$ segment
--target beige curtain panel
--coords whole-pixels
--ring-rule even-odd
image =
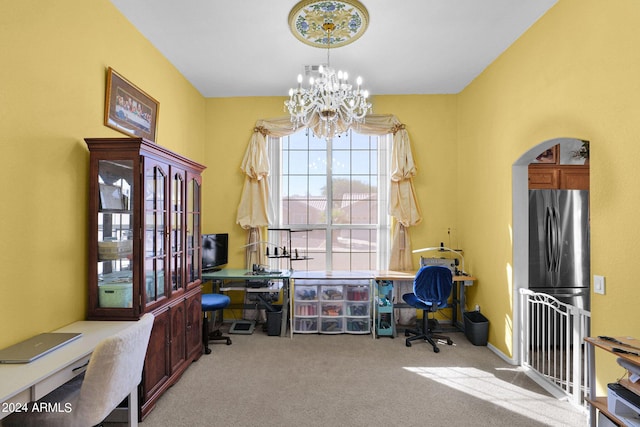
[[[416,167],[414,163],[408,134],[403,124],[393,115],[367,115],[364,123],[350,126],[354,130],[361,134],[374,135],[393,134],[393,141],[391,165],[391,187],[389,213],[395,221],[392,231],[391,256],[388,268],[394,270],[413,271],[410,238],[408,228],[421,222],[422,218],[412,180],[416,173]],[[260,234],[251,232],[251,228],[269,226],[273,217],[269,197],[268,177],[270,169],[266,140],[267,136],[280,137],[292,134],[300,130],[292,127],[289,116],[280,118],[260,120],[257,122],[242,163],[241,168],[245,175],[245,182],[237,215],[237,223],[249,231],[248,244]]]

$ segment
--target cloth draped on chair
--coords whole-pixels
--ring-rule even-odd
[[[393,134],[393,140],[391,164],[391,185],[389,213],[395,220],[392,232],[391,256],[388,268],[394,270],[413,270],[413,266],[409,228],[420,223],[422,218],[413,184],[413,178],[416,174],[416,166],[413,159],[409,137],[404,125],[393,115],[373,115],[366,115],[364,123],[350,126],[355,132],[367,135],[379,135]],[[266,136],[281,137],[298,132],[303,128],[294,128],[288,116],[278,118],[258,120],[255,126],[240,169],[245,173],[245,181],[237,214],[237,223],[243,228],[249,230],[247,241],[247,266],[263,258],[260,249],[261,233],[260,228],[270,226],[273,218],[273,209],[269,197],[270,190],[267,178],[270,170]]]

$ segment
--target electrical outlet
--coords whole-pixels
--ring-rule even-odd
[[[605,293],[605,278],[604,276],[594,275],[594,293],[604,295]]]

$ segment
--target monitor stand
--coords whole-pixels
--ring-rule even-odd
[[[255,327],[255,322],[246,320],[235,320],[232,324],[228,332],[230,334],[245,334],[249,335],[252,334]]]

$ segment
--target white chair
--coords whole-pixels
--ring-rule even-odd
[[[99,424],[129,395],[129,419],[131,425],[137,425],[138,413],[138,399],[137,388],[141,380],[145,356],[154,319],[153,314],[145,314],[141,319],[130,327],[104,340],[98,344],[92,354],[83,379],[79,378],[71,381],[42,398],[39,402],[59,403],[58,411],[14,413],[2,420],[2,426],[31,427],[31,426],[90,427]]]

